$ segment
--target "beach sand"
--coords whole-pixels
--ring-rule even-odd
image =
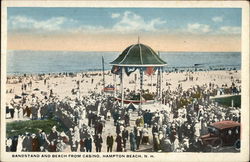
[[[14,89],[14,93],[6,93],[6,102],[9,103],[12,98],[16,95],[21,95],[22,91],[21,86],[24,83],[28,83],[31,79],[32,83],[32,88],[27,87],[26,93],[30,94],[34,93],[39,97],[43,97],[40,92],[43,91],[49,94],[50,88],[57,95],[60,100],[66,97],[74,98],[79,97],[79,94],[75,95],[72,94],[72,89],[77,88],[77,81],[80,81],[80,96],[88,95],[88,91],[102,92],[103,86],[103,79],[102,72],[90,72],[78,73],[73,77],[62,75],[58,78],[56,74],[46,75],[47,80],[47,84],[45,85],[43,80],[39,80],[37,75],[33,75],[32,78],[28,76],[22,78],[20,83],[14,83],[16,79],[9,79],[6,85],[6,90]],[[162,75],[162,89],[163,91],[168,89],[175,90],[180,83],[182,85],[183,91],[196,85],[200,86],[206,84],[213,83],[220,87],[225,83],[229,88],[232,83],[232,79],[241,81],[241,71],[239,70],[237,71],[208,71],[188,72],[168,73],[164,72]],[[124,75],[124,88],[132,90],[139,90],[140,86],[139,72],[134,72],[130,76]],[[151,76],[143,75],[144,81],[143,88],[144,90],[149,89],[150,92],[156,92],[157,75],[155,74]],[[109,72],[105,70],[105,85],[111,84],[114,85],[114,76]],[[117,90],[120,90],[119,83],[120,85],[120,79],[118,75],[116,76]],[[82,77],[82,74],[94,74],[92,75]],[[188,79],[189,75],[193,77],[193,81]],[[33,91],[38,87],[39,91]],[[138,77],[135,80],[135,74]],[[153,82],[153,86],[149,85]],[[167,82],[169,86],[165,83]],[[239,84],[235,86],[240,85],[240,81]]]

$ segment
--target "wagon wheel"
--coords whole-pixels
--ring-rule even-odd
[[[235,150],[240,151],[241,143],[239,138],[237,141],[236,139],[236,143],[235,141],[234,146]]]

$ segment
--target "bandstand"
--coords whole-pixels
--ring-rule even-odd
[[[114,79],[118,74],[120,77],[120,88],[121,98],[119,99],[121,102],[121,106],[124,107],[124,76],[126,73],[129,77],[129,75],[137,70],[139,71],[140,76],[140,95],[139,108],[143,107],[142,106],[142,102],[143,80],[143,74],[144,72],[151,75],[157,72],[157,77],[156,90],[157,100],[161,101],[162,95],[162,77],[163,67],[167,65],[167,63],[161,59],[157,53],[150,47],[144,44],[139,43],[139,40],[137,44],[135,44],[131,45],[124,50],[114,61],[110,62],[110,65],[112,65],[112,69],[111,71],[114,75]],[[116,92],[114,95],[115,95],[116,98]],[[116,79],[113,80],[115,80],[116,83]]]

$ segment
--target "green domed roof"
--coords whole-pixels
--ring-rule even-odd
[[[161,59],[155,51],[148,46],[143,44],[138,43],[130,46],[125,49],[114,61],[110,63],[111,65],[124,66],[165,66],[167,63]]]

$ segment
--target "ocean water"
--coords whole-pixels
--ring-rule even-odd
[[[7,74],[34,74],[51,73],[74,72],[91,71],[102,70],[102,55],[104,58],[104,62],[105,70],[111,69],[109,62],[113,61],[121,53],[117,52],[83,52],[61,51],[8,51],[7,56]],[[211,69],[215,70],[222,69],[241,69],[241,52],[161,52],[160,57],[169,64],[165,68],[165,70],[178,69],[193,69],[195,64],[199,64],[197,67],[201,69]]]

